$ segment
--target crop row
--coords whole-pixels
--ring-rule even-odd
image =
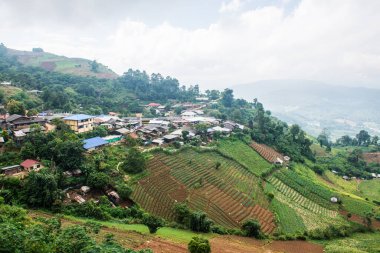
[[[344,222],[337,214],[331,216],[327,215],[320,214],[313,212],[301,205],[297,202],[290,198],[280,192],[276,192],[275,196],[278,201],[294,210],[302,219],[303,223],[307,230],[322,229],[327,227],[331,224],[338,225]]]
[[[271,177],[270,176],[269,181],[276,189],[277,190],[290,199],[294,202],[306,209],[314,213],[326,216],[331,217],[331,218],[336,217],[337,213],[322,206],[305,197],[292,188],[285,184],[281,181],[275,177]]]
[[[272,148],[264,144],[260,144],[255,142],[252,142],[251,145],[252,148],[258,153],[266,160],[271,163],[273,163],[277,161],[277,158],[279,158],[282,160],[284,160],[283,155],[279,153]]]
[[[253,201],[252,196],[257,195],[263,195],[259,186],[259,180],[252,174],[233,160],[227,159],[215,153],[198,153],[190,150],[182,152],[180,156],[172,155],[159,154],[155,157],[162,163],[162,167],[170,168],[170,175],[183,184],[192,192],[188,198],[190,207],[196,210],[201,210],[207,213],[211,219],[224,226],[238,228],[246,219],[253,218],[259,219],[265,232],[272,232],[275,227],[273,215],[271,212],[257,205]],[[220,164],[219,168],[215,168],[218,161]],[[196,186],[197,189],[190,190]],[[201,182],[201,186],[196,184]],[[158,165],[159,161],[154,163]]]
[[[289,170],[284,171],[280,171],[274,174],[274,176],[290,187],[292,188],[304,196],[312,200],[322,206],[329,209],[336,209],[336,206],[331,203],[330,200],[331,197],[334,196],[330,191],[314,183],[309,180],[305,180],[301,178],[301,176],[296,174],[296,172]]]

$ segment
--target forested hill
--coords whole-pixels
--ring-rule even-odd
[[[57,70],[48,70],[39,66],[30,66],[20,63],[19,59],[9,52],[15,52],[0,44],[0,82],[12,83],[11,85],[3,86],[0,92],[0,104],[6,103],[10,98],[23,103],[26,109],[36,109],[37,111],[52,110],[70,112],[82,112],[92,114],[99,114],[111,111],[117,111],[125,115],[142,111],[141,105],[145,102],[165,102],[169,99],[175,99],[183,101],[190,101],[195,99],[199,94],[199,86],[191,86],[188,88],[181,86],[176,78],[164,77],[159,74],[148,75],[146,72],[137,70],[129,70],[121,76],[113,79],[105,78],[98,78],[95,76],[82,76],[57,72]],[[37,90],[41,92],[38,97],[31,95],[30,90]],[[40,53],[48,57],[49,54]]]
[[[33,48],[32,51],[23,51],[11,49],[7,48],[7,53],[10,57],[14,57],[18,62],[26,66],[39,67],[45,70],[50,71],[54,71],[66,74],[69,74],[81,76],[93,76],[98,78],[102,78],[113,79],[118,77],[118,75],[106,66],[93,60],[91,60],[80,58],[72,58],[61,56],[46,52],[41,48]]]

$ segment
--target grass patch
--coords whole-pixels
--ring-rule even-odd
[[[162,227],[157,231],[155,235],[160,237],[166,239],[177,242],[183,243],[187,243],[195,236],[201,235],[203,237],[209,239],[216,235],[209,233],[197,233],[187,230],[179,229],[168,227]],[[88,221],[93,221],[98,223],[109,228],[117,229],[123,231],[133,231],[138,232],[142,234],[150,234],[147,226],[142,224],[125,224],[109,221],[101,221],[92,219],[80,218],[64,215],[66,219],[78,222],[82,222],[84,223]]]
[[[246,167],[251,172],[258,176],[267,171],[271,168],[271,164],[262,158],[259,154],[246,144],[242,141],[238,140],[233,140],[225,139],[219,141],[218,146],[219,151],[224,154],[232,158]]]
[[[374,205],[367,201],[353,198],[346,196],[342,196],[342,200],[344,208],[349,212],[362,216],[365,216],[365,213],[371,212],[374,207]]]
[[[275,199],[273,199],[271,203],[271,209],[277,214],[278,222],[279,220],[280,231],[285,234],[294,234],[298,232],[301,233],[306,230],[306,228],[302,221],[302,219],[293,209],[286,205]]]
[[[359,188],[360,192],[364,197],[368,197],[369,199],[374,200],[380,201],[380,180],[376,180],[376,179],[374,180],[367,180],[363,181],[359,184]]]
[[[380,233],[376,233],[356,234],[350,237],[341,239],[337,239],[326,241],[319,241],[316,243],[322,243],[325,247],[324,252],[329,253],[365,253],[380,252],[380,243],[379,245],[380,237]]]

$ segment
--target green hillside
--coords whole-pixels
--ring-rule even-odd
[[[92,69],[92,61],[86,59],[78,58],[71,58],[63,56],[56,55],[51,53],[44,52],[26,51],[21,51],[12,49],[8,49],[7,52],[10,56],[14,56],[21,63],[26,66],[39,67],[45,70],[50,71],[54,71],[66,74],[71,74],[81,76],[93,76],[98,78],[102,78],[113,79],[118,77],[118,75],[110,69],[102,64],[98,63],[94,69]]]

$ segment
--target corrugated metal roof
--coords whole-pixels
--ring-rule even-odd
[[[64,120],[83,120],[87,119],[94,118],[94,116],[83,114],[79,114],[70,116],[64,118]]]
[[[93,137],[95,138],[86,139],[82,142],[84,142],[83,148],[88,150],[89,149],[102,146],[107,144],[109,143],[100,137]]]

